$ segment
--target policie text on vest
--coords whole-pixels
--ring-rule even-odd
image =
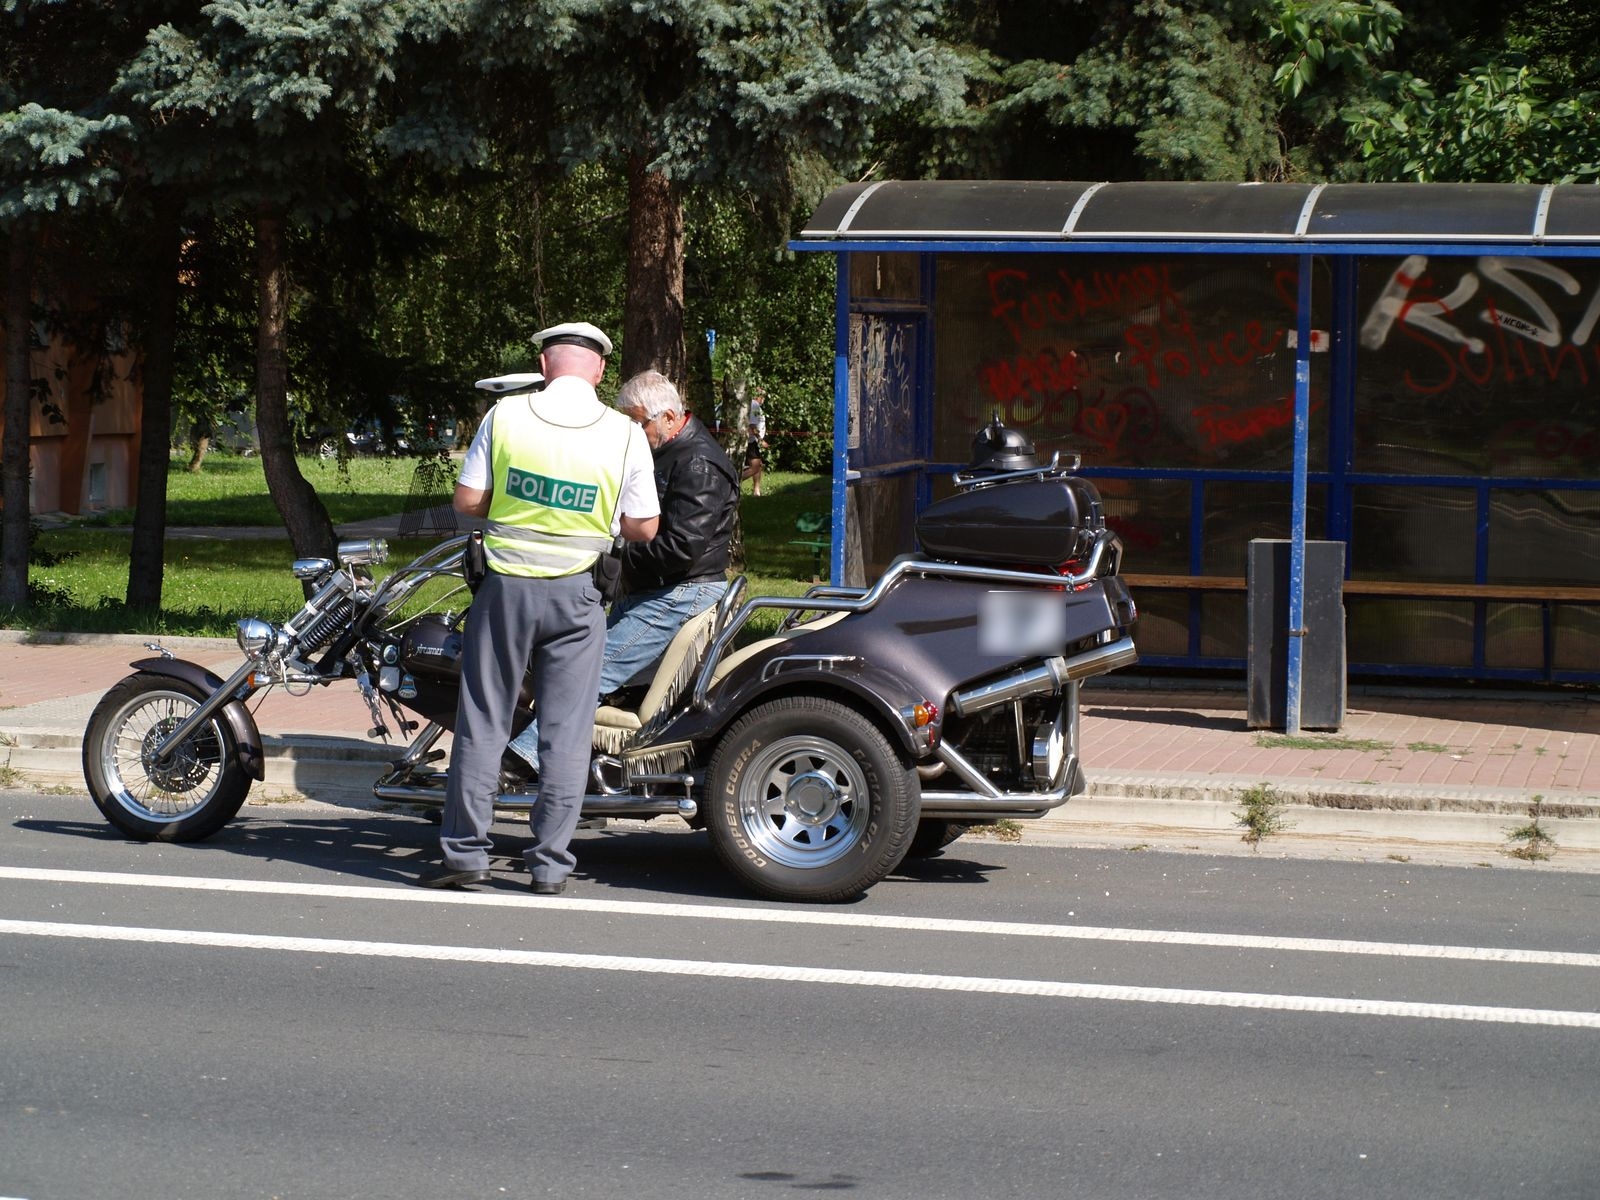
[[[509,496],[546,507],[579,512],[594,512],[598,492],[596,486],[551,478],[512,467],[508,469],[506,491]]]

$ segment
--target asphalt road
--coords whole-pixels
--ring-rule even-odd
[[[1596,1196],[1600,1161],[1600,876],[1526,869],[1306,861],[960,842],[935,859],[910,865],[854,905],[806,908],[753,901],[729,883],[699,836],[641,831],[581,834],[579,880],[558,900],[535,898],[508,868],[480,893],[429,893],[406,884],[433,855],[434,827],[406,816],[267,805],[201,846],[137,845],[109,833],[86,798],[7,792],[0,807],[0,1197],[768,1197],[817,1191],[900,1198],[1006,1196],[1226,1198]],[[524,844],[516,825],[500,826],[510,853]]]

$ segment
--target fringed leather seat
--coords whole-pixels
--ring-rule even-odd
[[[596,712],[592,746],[599,753],[620,757],[637,739],[639,730],[659,714],[669,711],[693,683],[707,648],[714,637],[718,608],[714,605],[687,621],[668,645],[651,683],[637,711],[602,704]]]
[[[595,752],[623,760],[627,772],[661,773],[683,770],[691,758],[691,743],[654,744],[654,726],[666,723],[678,702],[693,685],[708,648],[718,632],[718,606],[713,606],[685,623],[669,644],[651,685],[637,711],[602,704],[596,711],[592,742]],[[742,661],[772,645],[788,641],[844,618],[845,613],[834,613],[751,644],[719,663],[713,678],[717,682]]]

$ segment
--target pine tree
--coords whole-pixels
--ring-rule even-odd
[[[487,69],[502,81],[508,72],[541,97],[552,118],[543,131],[545,153],[563,166],[604,163],[624,173],[628,189],[628,265],[622,341],[622,374],[653,368],[684,379],[684,188],[699,184],[750,190],[781,209],[809,197],[829,169],[855,169],[871,146],[876,118],[899,108],[952,104],[958,82],[954,61],[929,36],[938,0],[861,0],[820,6],[807,0],[770,0],[730,6],[717,0],[667,0],[651,4],[597,6],[576,0],[540,4],[475,0],[461,18]]]

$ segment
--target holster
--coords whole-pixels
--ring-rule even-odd
[[[488,571],[487,557],[481,530],[475,530],[469,535],[463,558],[463,574],[465,582],[471,592],[475,594]]]
[[[591,569],[592,580],[604,603],[610,604],[620,595],[622,579],[622,560],[618,543],[614,543],[612,550],[598,555]]]

